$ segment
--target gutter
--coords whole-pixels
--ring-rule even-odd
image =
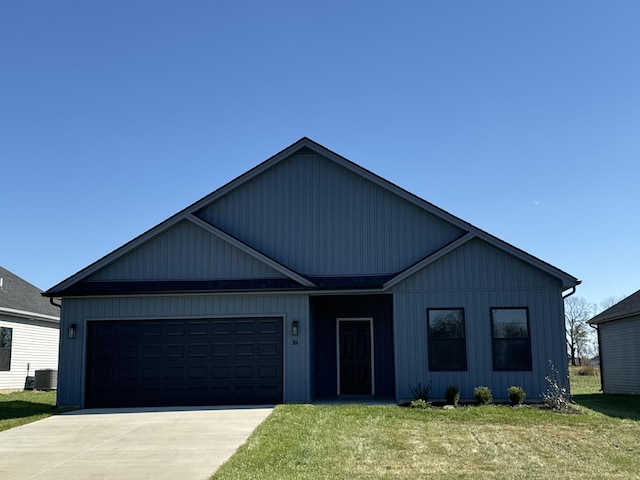
[[[60,320],[59,317],[44,314],[40,314],[33,312],[25,311],[3,307],[0,307],[0,313],[4,313],[18,317],[25,318],[31,320],[38,320],[59,323]]]

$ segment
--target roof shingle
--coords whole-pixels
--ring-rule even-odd
[[[4,268],[0,266],[0,278],[2,278],[2,287],[0,290],[0,308],[5,308],[38,314],[59,317],[60,313],[59,309],[51,304],[48,299],[41,295],[42,291],[36,287]]]

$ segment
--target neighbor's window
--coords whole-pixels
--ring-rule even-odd
[[[528,312],[527,308],[491,308],[493,347],[493,370],[532,370],[530,334],[529,336]]]
[[[453,309],[427,309],[429,369],[433,371],[467,371],[467,364],[464,317],[464,311],[461,307]]]
[[[11,363],[12,332],[12,328],[6,327],[0,327],[0,371],[10,371]]]

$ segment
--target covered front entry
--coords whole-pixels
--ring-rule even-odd
[[[313,397],[321,399],[347,395],[361,395],[388,398],[393,398],[395,394],[393,339],[392,295],[362,295],[334,296],[311,296],[310,301],[313,340],[312,371],[314,372]]]
[[[94,321],[88,322],[87,365],[85,407],[124,407],[244,404],[273,404],[283,402],[283,323],[281,317],[261,317],[257,318],[240,318]]]

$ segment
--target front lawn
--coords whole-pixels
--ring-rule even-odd
[[[212,478],[216,480],[243,479],[414,479],[427,478],[450,479],[555,479],[559,478],[586,479],[600,478],[621,479],[640,478],[640,397],[602,395],[598,393],[592,378],[575,380],[572,374],[572,383],[580,393],[574,395],[582,414],[560,414],[539,408],[498,406],[464,407],[453,410],[434,409],[422,410],[389,406],[360,406],[280,405],[228,462],[223,465]],[[580,388],[575,382],[586,381]]]
[[[28,391],[21,391],[3,394],[0,394],[0,431],[6,430],[21,425],[28,423],[53,415],[56,411],[55,407],[56,401],[56,392]]]

